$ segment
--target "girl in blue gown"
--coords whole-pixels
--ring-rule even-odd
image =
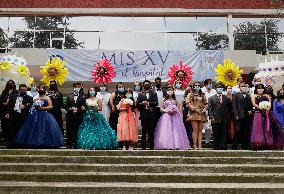
[[[79,128],[78,133],[77,148],[88,149],[115,149],[118,145],[117,136],[113,129],[109,125],[103,115],[98,112],[102,110],[102,104],[100,99],[96,97],[96,93],[94,88],[90,88],[88,92],[89,98],[86,100],[87,108],[86,112],[84,116],[83,121]]]
[[[63,146],[63,136],[61,130],[58,125],[54,117],[47,111],[52,109],[53,107],[51,100],[46,94],[46,89],[44,86],[40,86],[38,91],[39,93],[39,98],[35,99],[32,108],[30,109],[30,113],[25,120],[18,133],[15,139],[15,144],[22,147],[35,148],[57,148]]]

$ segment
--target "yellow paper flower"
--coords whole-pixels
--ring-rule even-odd
[[[237,66],[233,63],[232,63],[231,59],[227,59],[229,60],[224,60],[224,64],[217,64],[219,65],[215,68],[216,74],[217,72],[217,76],[215,79],[221,82],[226,86],[233,86],[237,85],[237,81],[239,77],[240,79],[242,72],[244,71],[240,70],[239,66]]]
[[[64,83],[65,79],[69,73],[67,68],[63,67],[65,66],[65,64],[61,59],[55,58],[53,58],[49,60],[45,66],[41,66],[41,68],[40,73],[44,75],[42,79],[41,80],[45,85],[49,86],[50,82],[51,81],[55,81],[59,83],[61,85]]]
[[[34,78],[32,77],[28,77],[29,82],[31,85],[34,81]]]
[[[10,69],[11,67],[11,63],[6,61],[4,61],[0,63],[0,68],[1,70],[6,71]]]
[[[22,65],[21,65],[19,66],[18,66],[17,70],[20,75],[23,76],[27,76],[29,71],[28,72],[28,68],[26,66]]]

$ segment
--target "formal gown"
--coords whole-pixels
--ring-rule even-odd
[[[173,110],[174,112],[173,114],[163,113],[159,120],[159,121],[156,127],[154,143],[155,149],[173,149],[186,150],[190,148],[189,142],[187,134],[185,127],[183,123],[183,120],[179,111],[175,100],[166,100],[164,103],[164,107],[169,110]]]
[[[20,128],[18,133],[15,139],[15,144],[24,147],[54,148],[58,147],[63,146],[63,135],[60,128],[52,114],[46,111],[37,109],[40,107],[44,107],[48,106],[48,101],[44,99],[40,100],[36,100],[30,110],[30,113],[25,120],[23,124]]]
[[[118,108],[120,111],[118,120],[117,133],[117,134],[119,141],[130,141],[134,143],[137,143],[138,141],[138,130],[137,123],[135,117],[135,116],[130,105],[124,103],[124,100],[123,100],[118,104],[119,108]]]
[[[118,145],[116,133],[114,131],[101,113],[98,112],[91,109],[90,104],[90,99],[88,99],[86,103],[87,103],[87,110],[84,116],[83,121],[79,128],[78,133],[77,148],[88,149],[115,149]],[[97,102],[97,99],[93,100]]]
[[[102,103],[102,111],[99,112],[104,116],[107,121],[108,122],[109,122],[110,112],[110,107],[109,102],[111,94],[106,92],[99,92],[97,96],[97,97],[101,99]]]
[[[277,99],[275,99],[273,103],[273,113],[276,119],[277,124],[273,131],[274,140],[274,144],[275,148],[276,148],[280,149],[284,147],[284,130],[283,132],[284,126],[284,104],[283,104]]]
[[[267,111],[257,110],[256,108],[253,118],[253,122],[251,134],[251,146],[253,150],[260,149],[269,148],[269,149],[273,148],[274,142],[273,143],[273,138],[271,120],[271,111]],[[259,105],[259,103],[265,101],[269,101],[267,97],[265,96],[256,96],[255,101],[256,104]]]

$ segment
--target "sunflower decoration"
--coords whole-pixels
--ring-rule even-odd
[[[55,81],[62,85],[67,77],[67,76],[69,73],[68,68],[65,68],[65,63],[63,60],[56,57],[52,57],[54,58],[49,59],[46,65],[41,67],[40,73],[43,74],[43,78],[41,80],[45,85],[49,86],[50,82],[51,81]]]
[[[185,64],[182,63],[182,61],[180,61],[180,65],[179,66],[175,64],[174,64],[170,67],[170,71],[168,73],[169,78],[170,76],[170,80],[168,80],[169,85],[170,84],[174,84],[176,80],[177,81],[181,81],[182,85],[182,87],[186,87],[191,80],[192,80],[193,72],[191,68]]]
[[[4,61],[0,62],[0,69],[4,71],[8,71],[11,67],[11,63],[7,61]]]
[[[104,83],[111,83],[113,78],[116,76],[115,71],[115,69],[113,65],[106,59],[102,59],[102,60],[95,64],[94,65],[94,70],[92,72],[92,79],[93,79],[95,84]]]
[[[29,72],[28,68],[24,65],[21,65],[17,67],[17,71],[20,75],[25,77],[28,76]]]
[[[217,72],[217,76],[215,79],[221,82],[226,86],[233,86],[237,85],[237,81],[239,77],[240,78],[243,71],[230,60],[232,59],[227,59],[229,60],[224,60],[224,64],[217,64],[219,65],[215,68],[216,74]]]

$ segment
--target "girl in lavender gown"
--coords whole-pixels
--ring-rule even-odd
[[[167,88],[167,94],[165,97],[161,106],[162,115],[160,118],[155,131],[155,149],[173,149],[186,150],[190,148],[189,142],[186,131],[180,112],[179,112],[172,87]]]
[[[280,91],[278,94],[277,99],[274,100],[273,105],[273,113],[278,123],[277,127],[273,130],[274,142],[275,148],[280,149],[284,147],[284,91]]]
[[[273,148],[274,143],[273,138],[271,120],[271,113],[270,108],[264,109],[260,108],[260,103],[266,101],[270,103],[271,103],[271,99],[269,95],[265,94],[264,93],[264,85],[262,84],[257,84],[255,87],[255,95],[252,96],[252,103],[255,108],[255,113],[254,113],[252,129],[251,136],[251,143],[252,149],[256,150],[261,149],[269,149]]]

